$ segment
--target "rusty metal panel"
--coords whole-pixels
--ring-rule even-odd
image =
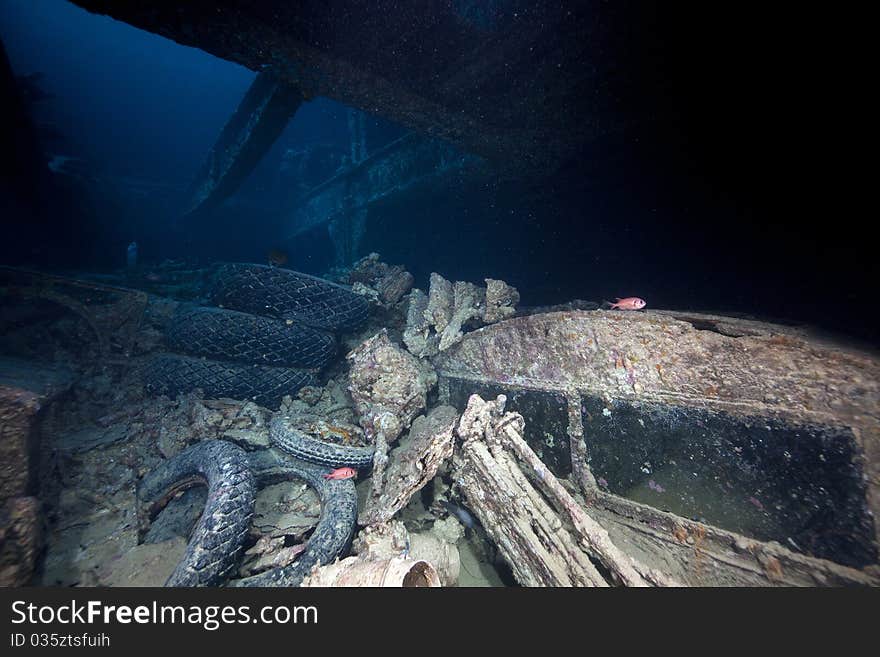
[[[591,469],[604,491],[763,541],[773,540],[803,553],[859,568],[877,561],[877,550],[873,540],[873,522],[866,504],[866,487],[853,432],[847,428],[821,425],[799,425],[759,416],[740,416],[721,411],[624,400],[608,403],[596,397],[583,397],[584,439]]]
[[[663,312],[571,311],[516,318],[467,334],[462,342],[437,358],[442,390],[452,400],[466,399],[467,391],[495,393],[527,390],[568,398],[577,421],[563,432],[525,405],[520,410],[534,435],[552,431],[569,440],[574,474],[591,499],[617,500],[610,507],[631,509],[636,517],[649,508],[657,509],[656,521],[671,514],[719,528],[713,535],[745,535],[760,541],[777,541],[795,554],[823,558],[858,568],[877,562],[877,528],[873,520],[880,508],[880,418],[880,362],[875,356],[812,334],[805,329],[708,314]]]
[[[38,414],[44,404],[68,388],[72,380],[71,373],[63,368],[41,366],[12,359],[0,359],[0,504],[10,498],[38,493],[39,445],[36,427]]]
[[[649,75],[639,82],[657,89],[648,112],[642,103],[620,103],[633,84],[624,72],[632,51],[615,43],[621,33],[650,52],[650,43],[658,39],[653,12],[629,3],[609,3],[597,11],[573,11],[559,3],[529,3],[527,11],[500,2],[482,12],[492,20],[474,20],[455,3],[404,3],[388,0],[354,3],[313,2],[220,0],[186,3],[139,0],[122,3],[105,0],[75,0],[75,4],[258,71],[269,70],[290,84],[302,87],[309,97],[324,96],[390,119],[426,135],[443,139],[465,150],[491,159],[500,166],[548,175],[571,158],[583,153],[585,145],[613,138],[629,126],[645,120],[654,122],[670,111],[662,92],[662,76]]]

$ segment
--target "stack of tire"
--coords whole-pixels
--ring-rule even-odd
[[[168,352],[158,353],[146,365],[143,376],[147,391],[172,396],[201,388],[207,398],[225,397],[253,401],[266,407],[277,407],[284,395],[294,395],[301,387],[316,384],[319,371],[333,358],[337,349],[334,333],[357,329],[367,320],[369,307],[365,298],[340,285],[291,270],[246,263],[229,263],[218,266],[209,287],[208,296],[214,307],[180,305],[164,331]]]

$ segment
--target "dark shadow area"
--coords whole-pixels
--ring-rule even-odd
[[[821,57],[804,36],[816,15],[730,3],[702,7],[644,3],[609,8],[577,4],[576,15],[599,45],[549,70],[546,58],[556,56],[551,43],[535,41],[532,59],[509,59],[492,50],[503,31],[527,30],[515,22],[518,3],[502,4],[485,14],[459,7],[456,22],[436,24],[436,39],[446,34],[449,48],[464,47],[477,32],[486,36],[481,56],[499,71],[486,95],[508,88],[522,89],[525,104],[545,97],[544,119],[570,127],[575,148],[563,149],[549,137],[546,146],[567,154],[550,169],[511,174],[509,150],[488,177],[465,177],[432,193],[390,198],[371,206],[360,254],[378,250],[385,260],[406,265],[422,288],[433,270],[453,279],[503,278],[518,287],[527,306],[638,295],[651,307],[726,311],[814,324],[877,343],[879,333],[872,298],[878,263],[850,205],[839,149],[828,128],[834,123],[834,93],[814,94],[815,79],[829,81],[833,63]],[[169,258],[204,264],[221,260],[265,262],[269,250],[284,248],[291,268],[322,275],[334,261],[326,224],[290,239],[291,216],[301,196],[345,167],[353,158],[350,109],[325,98],[310,97],[235,195],[208,215],[180,222],[186,188],[255,74],[238,66],[62,2],[35,6],[12,2],[0,17],[0,35],[14,45],[13,70],[4,72],[4,105],[13,109],[4,140],[16,139],[5,162],[3,263],[54,269],[110,269],[123,266],[127,244],[137,240],[142,262],[155,265]],[[370,154],[408,130],[367,107],[363,146]],[[370,53],[388,67],[387,73],[454,69],[455,53],[426,56],[423,62],[382,60],[388,53]],[[317,22],[307,30],[322,34],[322,48],[356,33],[356,15],[345,15],[334,25]],[[485,101],[477,96],[444,98],[448,107],[472,110]],[[37,134],[47,121],[69,137],[65,146]],[[57,58],[40,55],[39,27],[55,40]],[[534,133],[521,143],[523,160],[533,157]],[[78,51],[67,65],[62,54],[91,43],[91,52]],[[572,32],[559,26],[560,39],[577,43]],[[517,108],[499,109],[498,127]],[[503,143],[515,149],[519,138],[513,130]],[[429,89],[425,79],[412,78],[412,89]],[[594,136],[584,141],[578,122]]]

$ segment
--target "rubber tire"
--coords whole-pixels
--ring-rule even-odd
[[[165,586],[211,586],[223,583],[236,569],[252,522],[255,500],[255,485],[246,453],[234,444],[221,440],[207,440],[191,446],[164,462],[145,477],[138,486],[139,505],[144,523],[152,521],[176,493],[196,485],[208,484],[208,495],[206,505],[190,538],[185,555],[166,582]]]
[[[207,398],[229,398],[251,401],[270,408],[277,408],[285,395],[295,396],[301,387],[316,384],[316,376],[314,370],[273,367],[258,365],[245,365],[167,353],[160,353],[148,359],[140,373],[148,393],[172,397],[201,388]]]
[[[223,309],[181,305],[174,314],[165,331],[166,343],[170,351],[241,363],[304,368],[322,368],[336,354],[336,343],[333,335],[291,320],[279,320]]]
[[[309,538],[305,549],[295,562],[287,566],[273,569],[250,577],[230,582],[230,587],[298,586],[313,567],[330,563],[348,550],[356,529],[358,496],[353,479],[334,480],[323,477],[332,470],[322,466],[293,459],[286,459],[285,465],[317,492],[321,503],[321,513],[318,524]]]
[[[350,447],[318,439],[308,435],[291,425],[289,418],[282,416],[277,416],[270,421],[269,432],[270,442],[276,447],[296,458],[333,468],[346,466],[358,469],[364,469],[372,466],[375,449],[371,447]]]
[[[365,297],[356,294],[347,288],[328,281],[287,269],[246,263],[228,263],[218,266],[209,293],[212,304],[225,308],[278,319],[295,319],[310,326],[336,331],[352,331],[363,325],[369,315],[369,304]]]

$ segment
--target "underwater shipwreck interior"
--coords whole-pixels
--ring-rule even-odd
[[[3,586],[447,587],[582,586],[877,586],[880,582],[880,331],[875,309],[877,257],[830,190],[836,174],[810,80],[825,71],[801,39],[800,18],[746,5],[629,2],[204,0],[8,0],[0,6],[0,89],[6,113],[0,125],[0,580]]]

